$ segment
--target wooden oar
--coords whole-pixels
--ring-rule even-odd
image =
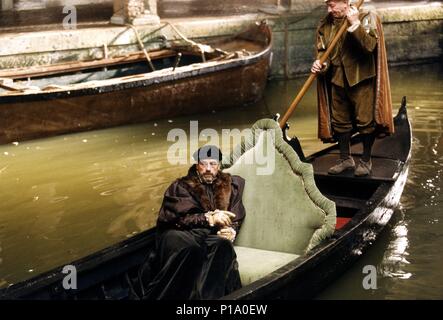
[[[284,115],[281,119],[279,124],[281,128],[284,128],[288,120],[305,94],[317,76],[317,74],[311,73],[309,77],[300,91]],[[331,53],[333,49],[342,35],[346,31],[348,24],[346,17],[345,17],[343,22],[338,32],[328,47],[326,51],[320,59],[321,66],[327,59]],[[356,6],[357,9],[359,9],[365,0],[359,0]]]

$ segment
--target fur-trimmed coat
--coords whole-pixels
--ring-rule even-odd
[[[233,220],[233,228],[238,232],[241,224],[245,216],[245,209],[242,202],[242,196],[245,184],[245,180],[238,176],[232,176],[227,173],[219,172],[217,179],[211,184],[202,184],[197,176],[196,165],[193,165],[189,170],[187,176],[178,179],[166,190],[157,222],[157,226],[160,230],[172,228],[179,229],[206,228],[210,228],[208,223],[204,214],[215,209],[232,211],[236,216]]]

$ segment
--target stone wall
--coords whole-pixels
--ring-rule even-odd
[[[13,0],[0,0],[0,11],[4,11],[13,9]]]
[[[68,5],[87,5],[91,3],[91,0],[14,0],[13,3],[14,10],[29,10],[45,8],[52,7],[56,7]],[[94,4],[105,3],[112,3],[114,0],[93,0]]]
[[[143,1],[137,0],[124,0],[125,16],[132,18],[134,18],[143,14],[144,12],[144,5]]]

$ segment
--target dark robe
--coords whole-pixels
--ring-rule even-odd
[[[218,228],[209,226],[204,214],[215,209],[232,211],[236,216],[233,220],[233,227],[238,233],[246,212],[241,201],[245,182],[241,177],[220,172],[213,184],[205,184],[201,183],[194,164],[189,170],[188,175],[177,180],[166,190],[157,223],[156,253],[150,262],[155,266],[149,269],[155,271],[155,277],[149,280],[149,284],[144,283],[144,299],[217,299],[241,287],[241,283],[235,253],[232,242],[217,235]]]

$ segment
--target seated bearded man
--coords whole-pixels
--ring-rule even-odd
[[[196,151],[193,156],[197,163],[190,168],[186,176],[178,179],[166,190],[157,222],[156,252],[154,262],[157,270],[156,275],[147,287],[145,298],[150,299],[216,299],[242,287],[233,243],[245,216],[245,211],[242,201],[242,197],[245,181],[241,177],[228,174],[220,171],[220,162],[223,156],[216,146],[206,146]]]

